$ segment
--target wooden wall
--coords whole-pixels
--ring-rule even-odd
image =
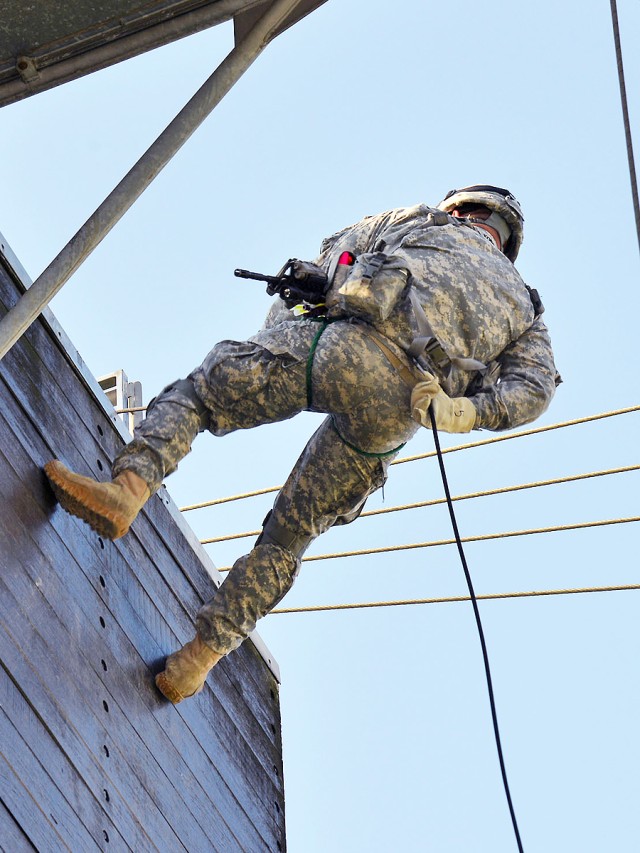
[[[55,456],[77,471],[107,479],[110,460],[124,439],[115,417],[93,391],[79,357],[63,345],[65,336],[47,311],[0,363],[0,848],[15,853],[23,850],[56,851],[223,851],[280,851],[285,849],[283,784],[277,668],[260,642],[248,641],[213,670],[203,694],[174,708],[161,697],[152,682],[166,655],[193,636],[193,618],[201,602],[216,588],[207,559],[164,490],[152,498],[125,538],[112,544],[57,507],[41,467]],[[0,259],[0,316],[16,300],[21,289],[5,259]]]

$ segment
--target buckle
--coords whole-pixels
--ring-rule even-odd
[[[425,347],[424,351],[437,367],[442,365],[449,362],[449,359],[442,347],[436,338],[433,338]]]

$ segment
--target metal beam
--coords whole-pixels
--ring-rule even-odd
[[[232,87],[262,51],[282,23],[301,0],[275,0],[263,16],[236,46],[82,227],[19,300],[0,321],[0,360],[27,329],[76,270],[114,226]]]
[[[248,9],[255,9],[260,0],[216,0],[189,12],[176,13],[171,17],[161,16],[157,23],[144,23],[133,16],[109,29],[106,23],[101,31],[102,42],[95,44],[95,33],[87,32],[84,41],[81,33],[72,32],[54,41],[53,45],[49,43],[33,48],[26,44],[22,49],[23,59],[32,75],[30,80],[25,79],[28,75],[21,71],[14,55],[0,58],[0,106],[7,105],[126,59],[229,20],[234,19]],[[180,6],[166,1],[153,5],[157,14],[160,6]],[[13,21],[7,22],[10,33]]]

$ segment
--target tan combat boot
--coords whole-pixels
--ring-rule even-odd
[[[195,638],[178,651],[170,655],[165,662],[165,670],[159,673],[155,679],[156,686],[165,697],[174,704],[198,694],[203,688],[208,673],[223,656],[210,649],[202,640],[198,633]]]
[[[142,507],[150,496],[150,491],[145,481],[131,471],[124,471],[111,482],[98,482],[88,477],[76,474],[69,470],[59,460],[53,460],[43,466],[58,501],[65,510],[87,522],[98,534],[108,539],[114,540],[124,535]]]

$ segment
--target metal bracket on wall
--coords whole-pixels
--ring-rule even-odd
[[[16,63],[16,69],[23,82],[28,84],[40,78],[40,74],[35,61],[32,57],[22,56],[18,56]]]

